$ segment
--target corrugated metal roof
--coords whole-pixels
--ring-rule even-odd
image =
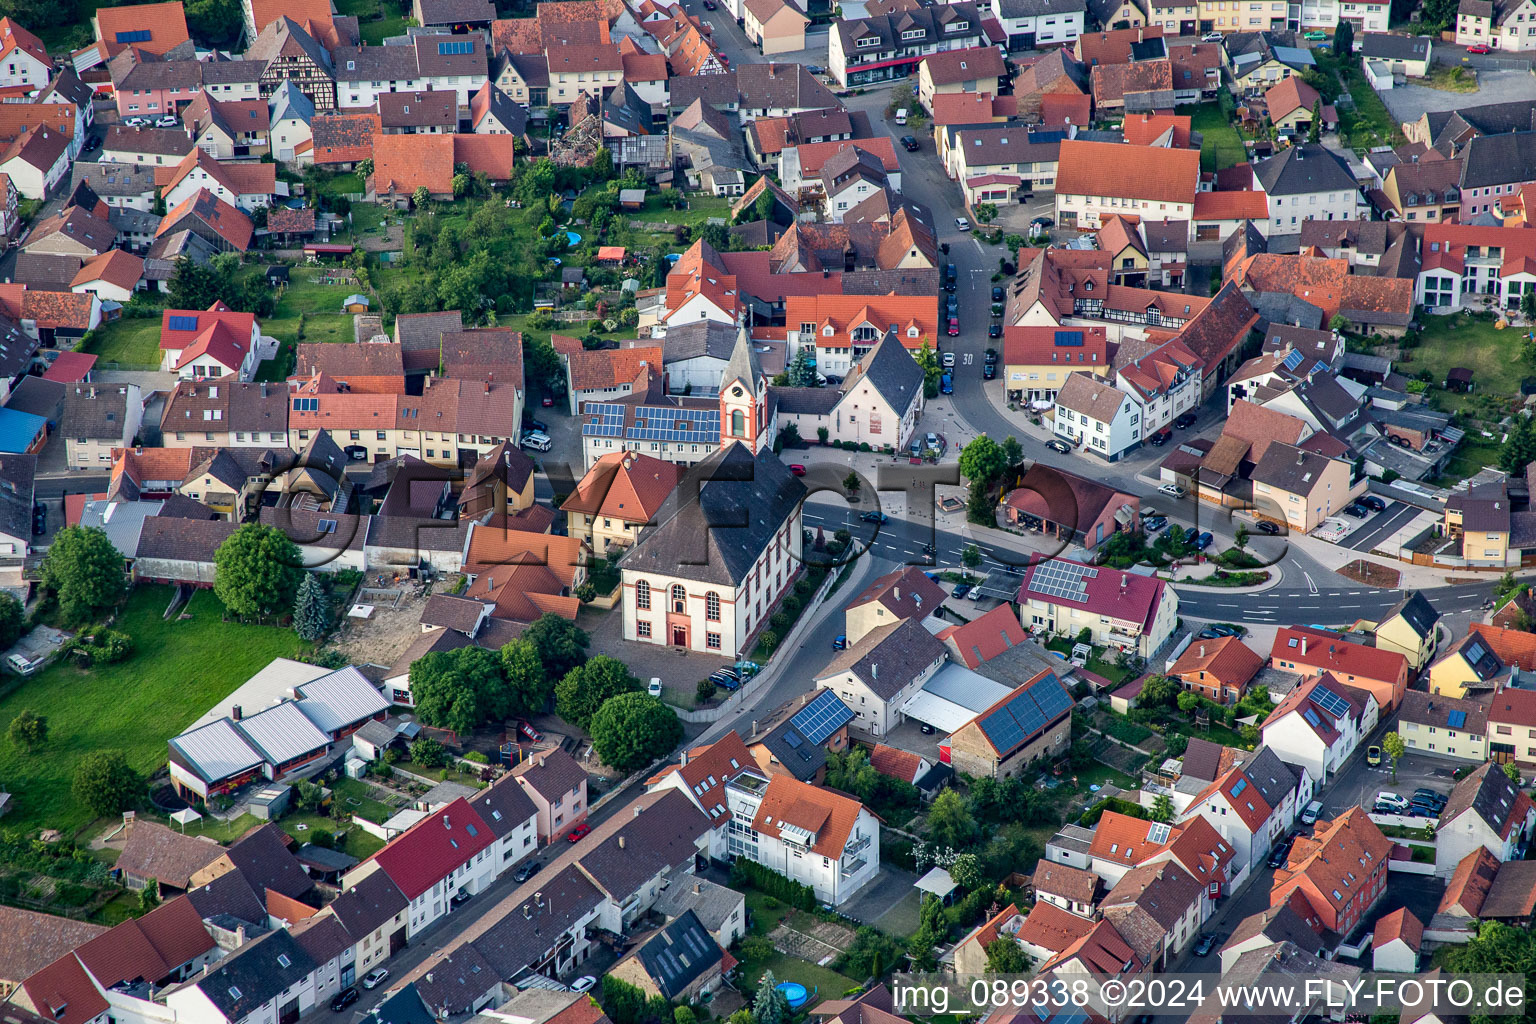
[[[296,688],[300,697],[299,708],[321,732],[333,733],[388,710],[390,704],[357,668],[349,666]]]
[[[257,750],[264,754],[270,763],[278,765],[328,745],[330,741],[328,735],[320,731],[300,709],[296,702],[286,701],[243,720],[239,725],[240,730]]]
[[[262,758],[228,719],[222,719],[172,739],[170,743],[206,781],[213,782],[233,776],[261,764]]]

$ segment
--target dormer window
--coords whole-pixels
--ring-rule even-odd
[[[969,21],[959,21],[946,27],[946,32],[953,33],[968,30],[969,26]]]
[[[908,30],[903,32],[901,37],[904,41],[922,39],[926,34],[924,30],[919,29]]]
[[[877,36],[871,36],[859,39],[856,43],[856,48],[868,48],[878,46],[881,39]]]

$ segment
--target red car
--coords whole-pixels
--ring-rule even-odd
[[[554,405],[554,399],[548,396],[544,396],[541,401],[541,406],[545,408],[552,408]]]
[[[1467,47],[1466,53],[1470,54],[1489,54],[1491,51],[1488,46],[1479,44]]]
[[[947,332],[948,336],[959,336],[960,330],[957,318],[951,317],[947,323]]]
[[[799,464],[791,464],[787,467],[791,473],[796,476],[802,476],[806,475],[806,466]]]
[[[578,842],[592,831],[592,826],[588,823],[582,822],[571,829],[567,836],[567,841],[571,843]]]

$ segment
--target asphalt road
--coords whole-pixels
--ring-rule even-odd
[[[1316,590],[1287,587],[1254,593],[1224,593],[1219,589],[1178,587],[1181,615],[1214,621],[1282,625],[1297,623],[1326,625],[1370,617],[1371,613],[1385,610],[1402,598],[1402,591],[1379,590],[1354,584],[1352,590],[1341,587],[1320,587]],[[1443,614],[1473,610],[1488,599],[1490,583],[1422,589],[1421,593]],[[1330,573],[1326,580],[1336,579]]]

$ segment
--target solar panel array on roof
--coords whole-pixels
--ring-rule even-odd
[[[1315,728],[1321,728],[1321,721],[1315,710],[1309,707],[1303,711],[1304,718]]]
[[[1319,705],[1328,713],[1336,719],[1346,717],[1349,710],[1349,702],[1341,696],[1321,686],[1316,686],[1309,695],[1309,699]]]
[[[1449,728],[1463,728],[1466,722],[1466,711],[1456,710],[1449,712],[1448,717],[1447,724]]]
[[[198,317],[194,316],[169,316],[168,321],[169,329],[176,331],[193,331],[197,330],[198,324]]]
[[[1027,586],[1030,591],[1079,603],[1086,604],[1088,599],[1085,580],[1095,578],[1100,570],[1053,559],[1040,563],[1035,569]]]
[[[1483,659],[1486,653],[1484,648],[1479,641],[1474,641],[1468,644],[1466,653],[1468,661],[1474,665]]]
[[[1006,754],[1043,729],[1072,706],[1072,702],[1054,675],[1047,675],[1031,686],[1021,688],[1005,703],[978,720],[978,725],[993,747],[1001,754]]]
[[[131,30],[115,32],[115,41],[120,44],[129,44],[149,41],[153,38],[151,30]]]
[[[700,409],[679,409],[663,407],[634,407],[632,422],[625,405],[588,403],[585,407],[585,420],[581,429],[584,436],[620,438],[639,441],[661,441],[714,444],[719,441],[720,423],[718,408]]]
[[[1305,357],[1305,354],[1299,350],[1293,350],[1282,363],[1282,368],[1288,371],[1293,371],[1297,369]]]
[[[611,437],[622,437],[624,430],[624,407],[617,405],[587,403],[586,408],[590,422],[583,424],[582,433],[588,436]]]
[[[437,47],[439,55],[465,55],[473,53],[475,48],[474,43],[469,41],[440,42]]]
[[[790,719],[790,724],[812,744],[821,745],[838,730],[854,718],[854,713],[830,690],[823,690],[814,700]]]
[[[1054,345],[1058,347],[1080,347],[1084,344],[1082,331],[1063,330],[1054,332]]]

